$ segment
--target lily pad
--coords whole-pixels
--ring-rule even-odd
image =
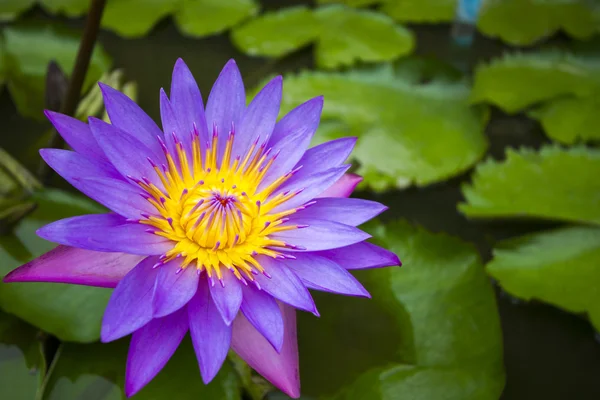
[[[37,0],[3,0],[0,4],[0,21],[9,21],[14,19],[21,13],[32,6]]]
[[[36,0],[40,5],[49,12],[55,14],[63,14],[70,17],[75,17],[83,15],[88,9],[91,3],[87,0]]]
[[[472,97],[472,102],[486,102],[494,104],[509,113],[514,113],[522,110],[527,107],[565,95],[584,96],[590,96],[600,88],[600,60],[587,57],[578,57],[572,54],[558,51],[547,51],[543,52],[524,54],[520,53],[508,54],[485,65],[479,66],[475,73]]]
[[[365,176],[365,184],[378,190],[409,187],[412,183],[421,186],[441,181],[467,170],[483,156],[487,147],[487,140],[483,133],[488,114],[486,108],[473,107],[468,104],[469,86],[464,80],[449,80],[446,75],[436,74],[426,83],[420,83],[421,77],[412,70],[412,65],[403,63],[401,67],[386,65],[371,69],[341,73],[306,72],[286,77],[282,111],[286,112],[308,98],[324,94],[326,100],[323,111],[323,120],[331,119],[343,122],[350,130],[352,135],[360,136],[353,155],[360,164],[358,173]]]
[[[396,0],[394,1],[384,1],[380,10],[393,18],[397,21],[403,22],[420,23],[431,23],[448,22],[453,20],[455,13],[457,0],[422,0],[418,1],[408,0]]]
[[[174,15],[175,21],[182,32],[187,35],[198,37],[217,34],[227,30],[248,18],[256,15],[259,11],[259,4],[254,0],[182,0]]]
[[[43,400],[74,400],[86,398],[94,394],[94,399],[103,400],[126,400],[123,390],[128,340],[121,340],[116,343],[83,345],[68,343],[63,344],[54,363],[53,369],[45,385]],[[176,394],[178,400],[212,399],[237,400],[241,399],[239,382],[233,369],[227,362],[209,385],[204,385],[200,376],[198,365],[190,340],[186,338],[171,360],[167,364],[164,370],[132,399],[141,400],[166,399]]]
[[[10,313],[56,336],[62,340],[81,342],[92,342],[98,340],[102,315],[111,292],[107,289],[54,283],[0,283],[0,307]],[[34,233],[39,227],[58,219],[88,213],[96,213],[102,210],[99,206],[84,198],[56,190],[38,194],[34,197],[39,205],[36,211],[22,220],[11,235],[0,236],[0,276],[4,276],[13,269],[50,250],[57,246],[40,238]]]
[[[107,29],[111,30],[123,37],[138,37],[143,36],[148,33],[159,20],[167,16],[176,10],[178,2],[167,0],[108,0],[102,19],[102,26]],[[135,18],[130,17],[135,14]]]
[[[545,146],[538,152],[529,149],[507,150],[507,160],[499,162],[490,159],[478,166],[474,174],[472,184],[464,185],[462,189],[466,202],[459,204],[458,209],[468,217],[479,218],[496,218],[503,217],[526,218],[541,218],[545,219],[600,224],[600,209],[598,199],[600,195],[600,181],[592,171],[600,171],[600,151],[580,146],[566,149],[555,146]]]
[[[487,270],[507,292],[519,298],[527,300],[535,299],[547,302],[574,313],[587,313],[596,330],[600,332],[600,294],[591,283],[600,282],[600,229],[595,227],[569,227],[512,239],[499,243],[493,252],[494,258],[487,266]]]
[[[328,396],[336,392],[339,399],[395,399],[399,393],[411,399],[431,399],[438,398],[462,400],[469,398],[497,400],[504,385],[501,330],[494,292],[475,248],[453,237],[431,233],[403,222],[393,222],[385,226],[378,223],[371,223],[366,228],[381,245],[399,254],[403,262],[402,268],[357,271],[356,275],[366,286],[373,298],[369,300],[327,295],[315,296],[322,317],[318,319],[300,313],[299,332],[303,394],[310,396]]]

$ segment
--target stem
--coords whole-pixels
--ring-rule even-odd
[[[75,112],[80,99],[82,89],[86,74],[88,69],[95,44],[106,1],[107,0],[91,0],[91,4],[78,51],[73,71],[68,86],[65,99],[64,100],[60,112],[71,117]],[[60,135],[54,129],[49,145],[52,148],[64,148],[64,141]],[[39,175],[45,184],[51,178],[52,170],[44,163]]]

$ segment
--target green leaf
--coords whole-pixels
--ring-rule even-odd
[[[222,32],[238,24],[248,18],[257,15],[259,11],[259,4],[254,0],[183,0],[175,14],[175,21],[182,32],[187,35],[199,37],[217,34]]]
[[[175,11],[178,4],[176,1],[164,0],[109,0],[103,15],[102,22],[102,26],[115,32],[121,36],[129,38],[136,37],[140,37],[146,35],[158,21]],[[130,17],[135,14],[135,18]]]
[[[546,52],[523,54],[506,54],[503,58],[495,60],[488,64],[479,66],[475,73],[472,101],[477,102],[489,102],[509,113],[514,113],[532,105],[564,95],[589,96],[600,87],[600,60],[580,57],[557,51],[544,51]]]
[[[560,98],[548,103],[544,104],[540,108],[528,114],[540,121],[547,135],[554,140],[566,144],[573,144],[578,141],[600,141],[600,91],[591,96],[580,98],[571,97],[565,98]]]
[[[80,345],[69,343],[63,344],[50,376],[46,381],[43,400],[74,400],[87,398],[94,392],[94,399],[103,400],[125,400],[123,390],[128,340],[121,340],[115,343],[103,344]],[[175,393],[178,400],[216,399],[231,400],[241,399],[239,382],[233,368],[226,362],[218,375],[209,385],[204,385],[201,379],[195,354],[190,340],[186,338],[171,360],[151,383],[131,399],[138,400],[154,400],[171,398]]]
[[[382,0],[317,0],[316,3],[319,4],[344,4],[351,7],[363,7],[371,5],[380,3]]]
[[[437,72],[429,83],[420,83],[413,68],[418,72],[426,70],[406,62],[403,68],[394,69],[390,64],[364,71],[353,71],[342,73],[304,72],[298,75],[287,76],[285,80],[285,94],[282,105],[284,112],[314,96],[325,95],[323,118],[342,121],[359,140],[353,155],[360,164],[359,173],[365,176],[365,183],[380,190],[396,187],[403,188],[414,184],[421,186],[444,180],[468,169],[482,157],[487,147],[487,141],[483,133],[487,118],[487,109],[468,106],[469,86],[463,81],[451,81]]]
[[[396,20],[402,22],[427,23],[431,23],[448,22],[453,20],[455,13],[457,0],[421,0],[417,1],[411,0],[386,0],[381,7],[381,11],[387,14]]]
[[[43,115],[45,82],[47,66],[51,60],[55,60],[66,74],[71,74],[79,44],[79,35],[73,32],[57,28],[49,25],[41,26],[12,26],[4,28],[3,33],[5,48],[5,73],[11,95],[20,113],[25,116],[42,119]],[[92,57],[84,85],[84,92],[110,67],[110,60],[108,56],[98,44]]]
[[[21,13],[32,6],[37,0],[3,0],[0,4],[0,21],[9,21],[14,19]]]
[[[63,14],[69,17],[75,17],[83,15],[87,11],[90,4],[90,0],[38,0],[38,4],[39,3],[49,12],[53,14]]]
[[[544,301],[574,313],[587,313],[597,331],[600,331],[600,293],[592,283],[600,282],[600,229],[592,227],[569,227],[561,229],[534,234],[501,242],[494,250],[494,258],[487,266],[487,270],[509,294],[527,300],[536,299]]]
[[[600,207],[598,207],[598,197],[600,193],[600,180],[591,171],[600,171],[600,151],[583,147],[564,149],[557,146],[545,146],[538,152],[529,149],[507,150],[507,159],[501,163],[490,159],[478,166],[473,177],[473,184],[463,186],[462,190],[467,202],[458,205],[459,210],[467,216],[479,218],[518,217],[540,218],[600,224]]]
[[[385,226],[372,222],[367,228],[378,243],[400,255],[404,267],[359,271],[355,273],[374,297],[370,300],[320,294],[315,296],[321,315],[319,319],[299,313],[299,332],[303,394],[310,396],[337,393],[339,399],[396,399],[399,392],[408,399],[497,399],[502,391],[504,380],[502,356],[502,339],[494,292],[475,248],[455,238],[431,233],[403,222],[393,222]]]
[[[111,292],[107,289],[54,283],[0,283],[0,307],[62,340],[82,342],[92,342],[99,338],[101,318]],[[34,197],[39,204],[35,212],[23,219],[12,234],[0,236],[0,276],[4,276],[13,269],[50,250],[57,246],[40,238],[34,232],[39,228],[55,220],[81,214],[102,212],[99,206],[84,198],[56,190],[37,193]]]
[[[40,346],[36,339],[37,333],[34,328],[13,316],[0,311],[0,383],[3,398],[19,400],[31,400],[35,399],[45,368]]]

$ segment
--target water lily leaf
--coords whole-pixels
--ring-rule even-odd
[[[472,184],[463,186],[462,190],[467,202],[458,205],[459,210],[467,216],[477,218],[518,217],[538,218],[600,224],[600,208],[597,200],[600,193],[600,181],[591,171],[600,171],[600,151],[583,147],[564,149],[557,146],[545,146],[538,152],[529,149],[507,150],[507,161],[499,162],[490,159],[478,166],[474,174]]]
[[[102,19],[102,26],[115,32],[121,36],[130,38],[143,36],[148,33],[159,20],[174,12],[178,4],[176,1],[162,0],[108,0]],[[131,18],[132,14],[137,17]]]
[[[519,298],[527,300],[535,299],[544,301],[574,313],[587,313],[596,330],[600,332],[600,294],[590,282],[600,282],[600,229],[593,227],[568,227],[557,230],[534,234],[501,242],[494,250],[494,258],[487,266],[487,270],[507,292]]]
[[[319,4],[344,4],[351,7],[362,7],[380,3],[383,1],[381,0],[317,0],[316,3]]]
[[[11,95],[20,113],[25,116],[42,119],[43,117],[45,81],[48,63],[52,60],[56,61],[65,73],[71,74],[79,43],[79,37],[76,33],[57,28],[49,25],[41,26],[13,26],[7,27],[2,31],[5,45],[4,57],[6,78]],[[98,44],[94,50],[86,78],[83,90],[87,90],[110,66],[110,58]]]
[[[322,317],[318,319],[300,313],[299,332],[303,393],[309,396],[337,394],[339,399],[395,399],[399,393],[411,399],[431,399],[438,398],[462,400],[469,398],[497,400],[502,390],[504,381],[501,331],[494,293],[475,248],[453,237],[431,233],[403,222],[393,222],[385,226],[374,222],[366,227],[379,244],[399,254],[404,267],[362,271],[356,274],[373,296],[370,300],[327,295],[315,296]]]
[[[396,187],[403,188],[413,184],[423,186],[446,179],[465,171],[484,155],[488,143],[483,133],[487,118],[486,108],[471,107],[468,103],[469,87],[464,81],[450,81],[437,75],[427,83],[420,83],[409,68],[396,70],[389,64],[368,70],[339,73],[307,72],[285,77],[286,91],[282,107],[284,113],[308,98],[324,94],[326,100],[323,112],[323,119],[339,120],[350,128],[352,135],[359,136],[357,147],[353,155],[360,164],[358,173],[365,176],[365,183],[380,190]]]
[[[255,16],[259,11],[259,4],[254,0],[183,0],[174,16],[177,24],[182,32],[187,35],[199,37],[221,33],[250,17]]]
[[[453,20],[455,13],[457,0],[422,0],[418,1],[408,0],[397,0],[393,1],[384,1],[380,10],[400,22],[431,23],[448,22]]]
[[[62,340],[82,342],[92,342],[99,338],[101,318],[111,292],[107,289],[54,283],[0,283],[0,307]],[[35,198],[38,204],[36,211],[23,219],[15,229],[13,234],[0,236],[0,276],[4,276],[13,269],[52,249],[56,245],[38,237],[34,232],[42,226],[57,219],[88,213],[98,213],[102,209],[94,203],[82,197],[55,190],[36,194]]]
[[[557,51],[548,51],[539,53],[519,54],[509,54],[488,64],[478,67],[475,73],[472,100],[476,102],[489,102],[509,113],[514,113],[532,105],[564,95],[589,96],[600,88],[600,60],[589,58],[577,57],[571,54]]]
[[[19,14],[32,6],[37,0],[3,0],[0,4],[0,21],[9,21],[15,19]]]
[[[0,387],[2,387],[2,396],[8,399],[31,400],[35,399],[44,373],[45,367],[39,343],[36,339],[37,332],[34,328],[13,316],[0,311]]]
[[[68,343],[63,344],[52,371],[45,385],[43,400],[74,400],[87,398],[94,392],[94,399],[103,400],[126,400],[123,391],[128,342],[126,338],[115,343],[83,345]],[[187,337],[173,357],[155,379],[131,399],[138,400],[149,400],[169,398],[176,392],[178,400],[210,399],[241,400],[240,388],[237,376],[230,364],[226,363],[213,381],[208,385],[204,385],[201,379],[196,358],[190,341]]]
[[[587,97],[578,98],[574,97],[560,98],[545,104],[533,112],[529,113],[530,116],[539,120],[548,136],[554,140],[566,144],[573,144],[578,141],[600,141],[600,92],[596,92],[595,94]]]
[[[90,5],[90,1],[86,0],[38,0],[38,3],[49,12],[55,14],[59,13],[71,17],[75,17],[83,15],[88,9]]]

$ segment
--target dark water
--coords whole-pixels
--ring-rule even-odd
[[[600,399],[600,344],[594,338],[594,332],[589,323],[582,317],[571,315],[544,304],[528,304],[517,302],[497,291],[504,336],[507,382],[503,399],[527,400],[536,399]],[[114,60],[116,67],[123,67],[127,75],[138,82],[138,102],[155,120],[159,118],[158,94],[161,87],[168,88],[173,65],[177,57],[182,57],[191,68],[205,97],[218,73],[228,59],[234,57],[238,63],[248,87],[252,87],[268,73],[296,71],[312,65],[311,48],[279,61],[269,61],[245,56],[234,50],[226,35],[199,40],[182,37],[170,20],[164,20],[147,38],[126,40],[109,33],[101,34],[101,42]],[[433,231],[445,231],[476,244],[485,259],[489,259],[492,242],[497,239],[550,227],[552,225],[523,222],[470,222],[456,212],[456,203],[462,200],[459,188],[461,183],[469,179],[467,174],[444,183],[421,189],[413,188],[386,194],[378,199],[390,206],[387,218],[404,217]],[[471,70],[475,63],[500,54],[506,48],[500,43],[477,37],[472,50],[457,49],[449,44],[449,26],[418,27],[418,55],[433,56],[453,63],[464,70]],[[28,150],[49,124],[25,120],[17,115],[8,95],[5,90],[0,96],[1,145],[12,154],[19,154],[30,168],[35,169],[39,160]],[[495,110],[487,131],[491,143],[490,154],[498,159],[503,157],[505,146],[517,147],[522,145],[537,147],[546,140],[537,124],[521,116],[507,116]],[[74,26],[81,26],[81,21],[73,21]]]

